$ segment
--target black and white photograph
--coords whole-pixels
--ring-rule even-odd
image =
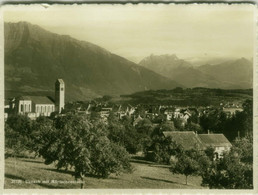
[[[234,189],[255,190],[255,185],[254,124],[254,88],[256,25],[256,5],[248,3],[236,4],[217,3],[181,4],[147,3],[123,4],[52,4],[3,5],[1,9],[3,18],[4,76],[4,168],[4,189],[160,189],[179,190],[196,189],[200,190],[221,189],[230,190]]]

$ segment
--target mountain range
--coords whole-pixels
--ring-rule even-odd
[[[5,98],[21,95],[46,95],[54,97],[54,83],[57,78],[61,78],[65,81],[66,87],[66,100],[86,100],[106,95],[112,95],[116,96],[124,94],[130,94],[139,91],[163,89],[172,89],[176,87],[203,87],[233,89],[252,88],[252,63],[248,60],[244,58],[229,61],[213,65],[194,66],[189,62],[183,59],[179,59],[175,54],[171,55],[152,55],[143,59],[139,64],[130,61],[109,51],[89,42],[77,40],[67,35],[61,35],[50,32],[36,25],[25,22],[20,22],[16,23],[4,23],[4,29],[5,51]]]
[[[143,59],[139,64],[162,75],[174,80],[183,85],[190,88],[197,87],[218,88],[229,89],[241,89],[252,88],[253,71],[253,67],[252,62],[244,58],[236,59],[218,63],[213,65],[207,64],[199,66],[194,66],[189,62],[185,61],[184,59],[180,59],[174,54],[170,55],[151,55]]]
[[[144,67],[138,65],[124,58],[114,54],[94,44],[84,41],[80,41],[66,35],[59,35],[48,31],[38,26],[25,22],[20,22],[16,23],[4,23],[5,54],[5,98],[9,97],[27,94],[37,94],[53,96],[54,88],[54,83],[57,78],[61,78],[65,81],[66,87],[66,100],[84,100],[105,95],[112,95],[129,94],[138,91],[142,91],[152,89],[171,89],[182,85],[174,81]]]

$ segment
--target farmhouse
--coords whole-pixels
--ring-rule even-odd
[[[210,147],[214,148],[215,150],[215,157],[216,159],[221,158],[223,157],[223,153],[227,151],[229,151],[232,146],[232,145],[228,140],[223,134],[200,134],[198,135],[202,143],[205,148]]]
[[[232,146],[231,144],[226,137],[222,134],[197,134],[192,131],[164,131],[163,133],[165,137],[171,136],[174,141],[182,146],[185,150],[189,150],[194,148],[198,148],[202,150],[204,150],[209,147],[213,147],[215,151],[215,155],[214,159],[218,159],[223,157],[223,153],[229,151]]]
[[[196,134],[192,131],[164,131],[163,133],[165,137],[172,137],[172,138],[176,143],[181,145],[185,150],[189,150],[195,148],[202,148],[203,146],[197,134]]]

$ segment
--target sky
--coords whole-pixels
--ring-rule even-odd
[[[158,55],[167,54],[175,54],[180,58],[191,60],[205,58],[252,58],[254,49],[254,5],[241,4],[237,5],[215,4],[192,4],[188,5],[178,4],[140,4],[136,5],[128,4],[124,5],[118,4],[114,5],[106,4],[99,5],[95,4],[89,4],[87,5],[58,5],[46,7],[39,5],[35,5],[3,6],[4,22],[11,22],[26,21],[40,26],[49,31],[60,34],[66,34],[80,40],[84,40],[100,46],[114,53],[122,56],[137,63],[144,58],[152,54]]]

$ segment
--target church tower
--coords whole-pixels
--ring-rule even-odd
[[[65,101],[65,85],[63,80],[61,79],[57,79],[57,81],[55,83],[55,109],[58,113],[62,113],[60,112],[64,109]]]

